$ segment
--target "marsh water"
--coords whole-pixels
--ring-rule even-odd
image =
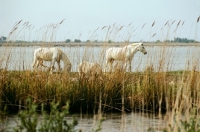
[[[146,67],[151,65],[153,66],[155,70],[161,70],[165,71],[182,70],[190,69],[199,61],[199,57],[200,47],[194,46],[146,46],[147,53],[145,56],[143,53],[139,52],[136,53],[132,61],[132,71],[141,71],[145,69]],[[7,68],[7,70],[32,70],[32,66],[34,50],[38,48],[39,47],[34,46],[31,46],[27,47],[0,47],[0,68],[2,69]],[[77,70],[77,66],[82,60],[91,62],[95,62],[99,63],[104,69],[105,63],[105,51],[108,47],[101,47],[83,46],[78,46],[74,47],[60,47],[70,60],[72,64],[72,72],[76,72]],[[48,62],[43,63],[47,66],[51,64]],[[61,62],[61,66],[63,67],[63,62]]]
[[[102,132],[123,132],[121,131],[128,132],[141,132],[150,130],[159,131],[160,131],[167,126],[167,122],[162,118],[158,118],[158,116],[153,114],[136,113],[132,113],[126,114],[122,117],[122,114],[118,113],[119,114],[113,113],[110,113],[106,114],[102,117],[106,120],[103,121],[101,126]],[[83,132],[95,131],[98,127],[99,123],[99,121],[98,119],[97,121],[95,116],[91,114],[88,115],[84,114],[82,115],[76,114],[68,116],[64,119],[66,119],[68,123],[71,123],[74,116],[77,120],[78,118],[78,124],[75,128],[77,131],[80,130]],[[18,118],[16,117],[9,117],[7,121],[7,128],[8,130],[12,130],[12,128],[16,126],[18,122]],[[41,122],[42,120],[42,119],[39,115],[38,120],[39,118]]]

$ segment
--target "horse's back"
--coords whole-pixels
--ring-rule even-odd
[[[124,48],[116,47],[111,47],[112,48],[108,48],[106,51],[106,59],[108,60],[112,59],[117,60],[123,60],[126,53]]]
[[[91,67],[91,63],[84,61],[82,61],[78,66],[79,72],[83,72],[86,73]]]
[[[80,72],[82,72],[86,74],[91,73],[95,73],[100,74],[102,72],[102,68],[101,67],[98,63],[93,63],[84,61],[82,62],[78,65],[79,71]]]
[[[52,47],[50,48],[41,48],[35,49],[34,56],[38,59],[44,60],[46,61],[50,61],[53,59],[51,58],[59,59],[61,56],[62,51],[58,48],[56,47]]]

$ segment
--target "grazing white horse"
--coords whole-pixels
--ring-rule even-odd
[[[88,76],[93,78],[97,76],[95,75],[102,75],[102,69],[100,65],[96,63],[92,63],[84,61],[82,61],[78,66],[78,70],[80,78],[81,77],[83,77],[84,73],[87,77]]]
[[[60,61],[61,59],[64,63],[64,70],[67,70],[65,71],[70,72],[71,70],[71,64],[66,54],[64,53],[63,52],[60,48],[54,47],[50,47],[52,48],[41,48],[35,49],[34,54],[33,69],[35,66],[38,67],[40,63],[41,66],[48,67],[44,65],[43,66],[43,61],[51,61],[50,72],[52,73],[54,69],[54,65],[56,61],[57,62],[59,70],[59,71],[61,70],[60,65]]]
[[[130,44],[121,48],[117,47],[112,47],[106,50],[106,69],[109,63],[110,65],[110,73],[112,70],[112,65],[114,61],[114,60],[118,61],[122,61],[126,64],[124,64],[125,69],[127,68],[127,64],[129,64],[129,71],[131,71],[131,62],[134,55],[137,51],[141,51],[142,53],[147,54],[147,52],[145,48],[144,47],[143,43],[132,43],[134,44]]]

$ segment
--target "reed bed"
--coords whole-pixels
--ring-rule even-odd
[[[104,112],[108,112],[112,111],[119,112],[122,110],[122,92],[123,90],[125,112],[138,111],[154,113],[170,111],[179,104],[175,104],[178,98],[180,102],[185,95],[184,90],[187,90],[187,95],[191,98],[192,104],[198,102],[199,81],[200,73],[194,69],[193,71],[162,72],[154,72],[149,66],[146,71],[133,73],[115,72],[111,74],[109,73],[105,74],[103,79],[99,80],[98,78],[92,80],[87,78],[75,81],[71,80],[71,76],[78,77],[78,73],[64,74],[50,74],[47,72],[15,71],[4,71],[0,78],[1,84],[1,110],[6,106],[8,112],[18,112],[18,110],[26,108],[26,99],[31,98],[39,104],[44,103],[48,111],[50,102],[54,100],[61,102],[61,107],[68,100],[70,103],[70,108],[71,112],[80,112],[80,108],[84,112],[95,112],[98,110],[101,96],[102,110]],[[190,80],[187,83],[186,80]]]

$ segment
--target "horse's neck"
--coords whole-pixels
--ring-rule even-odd
[[[71,64],[66,54],[62,53],[62,59],[64,63],[64,65],[66,65]]]
[[[128,45],[123,47],[124,50],[128,50],[135,51],[136,49],[136,52],[139,46],[138,45],[132,46],[133,45]]]
[[[129,45],[125,46],[120,50],[124,50],[127,51],[129,49]]]
[[[133,45],[129,45],[128,44],[127,49],[129,49],[131,54],[130,55],[130,56],[134,56],[134,54],[138,51],[139,45],[131,46]]]

